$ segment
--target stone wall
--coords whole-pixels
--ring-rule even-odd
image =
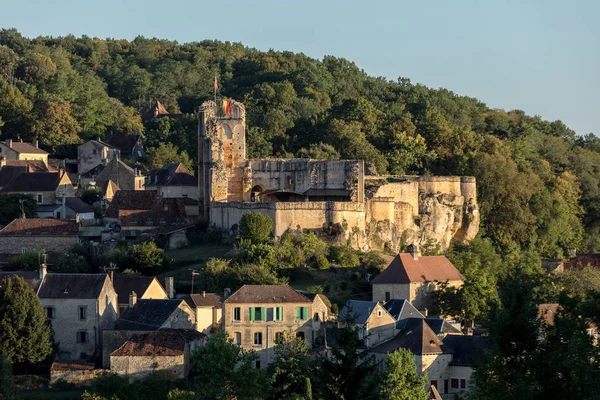
[[[375,346],[388,340],[393,338],[397,334],[396,325],[396,320],[383,308],[381,304],[378,304],[376,308],[367,321],[366,324],[367,331],[366,342],[367,347]],[[381,315],[379,315],[379,311],[381,311]]]
[[[390,299],[396,298],[401,299],[405,299],[412,303],[414,307],[421,311],[431,307],[432,294],[438,287],[437,283],[433,282],[413,282],[409,284],[388,284],[378,283],[372,285],[372,301],[385,302],[386,300],[386,292],[390,292]],[[448,281],[449,287],[461,287],[463,283],[462,281]]]
[[[172,356],[157,355],[151,356],[110,356],[110,371],[114,373],[134,379],[141,379],[155,372],[160,372],[165,373],[167,378],[172,380],[177,379],[182,379],[186,377],[189,368],[186,362],[184,354]]]
[[[70,384],[78,386],[88,386],[92,384],[92,381],[104,373],[109,372],[108,370],[102,369],[80,370],[58,370],[52,369],[50,373],[50,386],[54,385],[59,381],[64,381]]]
[[[0,236],[0,253],[7,254],[22,254],[23,252],[44,250],[48,253],[62,253],[71,249],[74,245],[78,243],[78,236]]]

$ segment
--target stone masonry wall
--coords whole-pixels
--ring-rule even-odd
[[[49,253],[61,253],[70,250],[74,245],[78,243],[78,236],[0,236],[0,253],[9,254],[22,254],[23,251],[39,251],[44,250]]]

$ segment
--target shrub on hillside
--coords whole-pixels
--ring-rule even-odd
[[[347,245],[340,245],[338,246],[331,246],[329,250],[329,257],[331,261],[343,267],[352,267],[360,265],[360,260],[356,251]]]
[[[246,239],[255,244],[269,241],[273,231],[273,220],[267,215],[259,212],[251,211],[242,216],[239,227],[241,238]]]

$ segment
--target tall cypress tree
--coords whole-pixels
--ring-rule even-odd
[[[31,363],[38,363],[45,359],[52,351],[51,328],[41,303],[24,279],[18,276],[13,276],[0,281],[0,352],[10,361],[14,363],[26,362]]]

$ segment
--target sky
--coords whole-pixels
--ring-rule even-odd
[[[368,74],[395,80],[400,77],[435,88],[444,87],[458,94],[477,98],[493,108],[518,109],[551,121],[560,119],[580,135],[593,132],[600,137],[600,24],[596,22],[600,12],[600,0],[423,0],[419,1],[337,0],[225,0],[208,2],[199,0],[101,0],[0,0],[0,28],[16,28],[26,37],[44,36],[85,35],[92,37],[132,39],[139,35],[186,42],[213,39],[242,43],[247,47],[301,52],[315,58],[331,55],[353,61]]]

